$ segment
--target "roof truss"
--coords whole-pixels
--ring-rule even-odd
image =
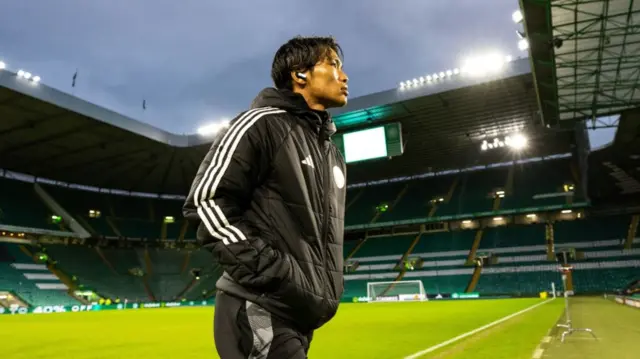
[[[540,72],[536,79],[539,91],[547,92],[546,96],[542,96],[545,105],[554,107],[546,109],[545,122],[595,119],[601,116],[617,113],[623,110],[640,106],[640,0],[523,0],[523,8],[525,12],[525,21],[534,25],[526,26],[531,44],[533,61],[536,66],[553,69],[553,74]],[[554,53],[552,58],[540,58],[533,50],[539,50],[545,46]],[[534,18],[544,16],[544,20]],[[540,36],[546,32],[546,36]]]

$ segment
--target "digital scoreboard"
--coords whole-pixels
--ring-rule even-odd
[[[403,146],[401,124],[397,122],[360,130],[342,133],[333,136],[333,141],[342,154],[345,159],[346,163],[352,163],[383,158],[388,158],[398,156],[403,154]]]

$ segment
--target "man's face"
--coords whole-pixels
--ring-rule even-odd
[[[316,64],[312,71],[307,71],[307,82],[306,86],[307,95],[311,97],[313,101],[322,106],[326,109],[336,107],[341,107],[347,105],[348,91],[348,85],[347,87],[348,78],[342,68],[342,61],[334,50],[330,50],[325,59]]]

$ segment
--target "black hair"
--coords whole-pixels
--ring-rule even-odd
[[[342,59],[343,55],[342,49],[333,37],[307,37],[297,36],[280,47],[276,53],[272,65],[271,76],[276,88],[292,90],[293,86],[291,72],[305,72],[312,68],[319,62],[328,56],[329,51],[334,50]]]

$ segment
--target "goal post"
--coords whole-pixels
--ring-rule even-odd
[[[409,301],[428,301],[423,282],[419,280],[410,280],[406,281],[367,282],[367,296],[370,302],[386,302]]]

